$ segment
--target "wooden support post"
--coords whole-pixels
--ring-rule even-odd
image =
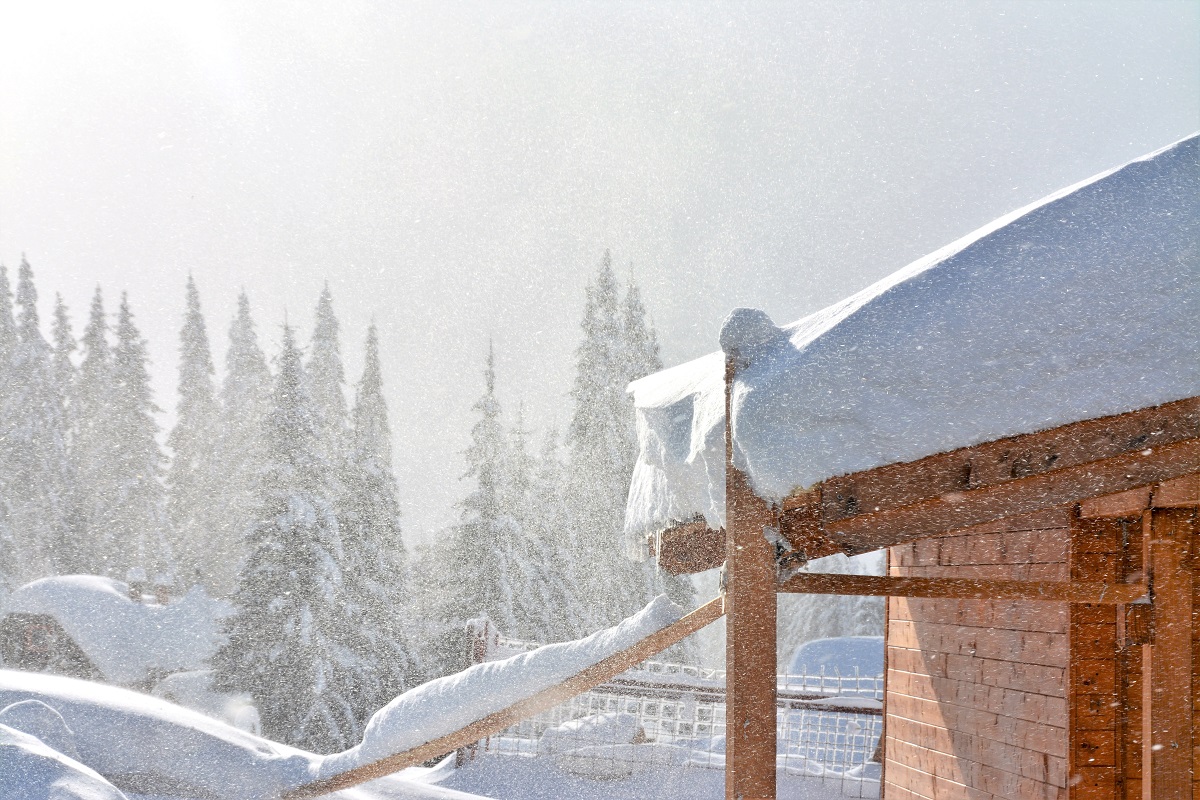
[[[1173,800],[1192,797],[1193,735],[1193,579],[1191,551],[1196,529],[1196,507],[1152,508],[1143,515],[1143,538],[1146,568],[1150,574],[1153,623],[1152,643],[1143,647],[1143,800]]]
[[[1125,798],[1124,732],[1120,712],[1123,681],[1123,664],[1117,638],[1117,606],[1095,603],[1093,598],[1072,598],[1069,608],[1068,757],[1069,797],[1073,799]],[[1119,586],[1126,573],[1123,520],[1116,518],[1083,518],[1077,507],[1072,514],[1070,527],[1069,576],[1072,584],[1090,581]]]
[[[734,466],[731,418],[731,394],[735,368],[732,357],[726,367],[726,506],[727,554],[725,582],[727,627],[726,800],[774,800],[776,789],[776,647],[777,570],[774,545],[766,538],[766,529],[774,524],[775,516],[768,505],[754,494],[745,475]]]

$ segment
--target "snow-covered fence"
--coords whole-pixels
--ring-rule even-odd
[[[558,706],[531,717],[480,743],[489,753],[551,757],[559,767],[572,773],[597,777],[616,777],[655,767],[684,765],[700,768],[725,768],[725,672],[650,660]],[[883,680],[879,676],[816,674],[779,676],[777,765],[781,771],[840,783],[840,796],[878,797],[879,767],[875,760],[882,731]],[[485,657],[503,658],[537,646],[530,643],[504,639],[491,631]]]
[[[638,680],[635,670],[526,720],[481,743],[488,752],[551,757],[564,770],[598,777],[618,776],[660,765],[723,769],[725,764],[725,686]],[[874,763],[882,730],[881,702],[872,697],[819,697],[780,689],[778,703],[778,768],[789,773],[814,776],[845,784],[842,790],[853,789],[848,796],[877,797],[878,764]]]

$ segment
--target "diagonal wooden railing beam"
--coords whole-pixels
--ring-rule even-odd
[[[291,790],[282,795],[282,800],[301,800],[318,797],[382,777],[408,767],[418,765],[489,736],[497,734],[510,726],[562,703],[615,677],[720,618],[724,613],[724,598],[716,598],[686,615],[676,622],[644,638],[630,647],[612,655],[556,685],[483,718],[463,728],[403,752]]]
[[[927,578],[810,573],[797,573],[780,582],[779,591],[787,593],[883,596],[995,600],[1019,600],[1103,604],[1123,604],[1135,601],[1148,593],[1145,584],[1115,584],[1091,582],[1033,581],[952,578]]]

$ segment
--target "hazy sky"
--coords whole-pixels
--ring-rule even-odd
[[[79,333],[93,287],[102,284],[112,309],[125,289],[150,346],[163,426],[171,424],[186,275],[196,276],[219,370],[238,289],[247,289],[266,351],[275,353],[285,310],[306,339],[322,283],[330,281],[350,380],[357,380],[367,323],[379,323],[407,535],[415,540],[454,519],[461,469],[489,335],[496,341],[500,400],[510,414],[524,400],[531,427],[565,426],[585,285],[610,247],[623,281],[633,273],[658,329],[668,365],[713,350],[721,318],[734,305],[757,306],[784,323],[834,301],[1009,210],[1200,129],[1200,4],[1193,2],[844,3],[220,2],[213,0],[14,3],[0,0],[0,259],[12,269],[28,254],[48,317],[55,291],[63,293]]]

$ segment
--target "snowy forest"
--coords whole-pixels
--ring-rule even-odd
[[[343,368],[339,327],[328,285],[319,296],[308,343],[285,321],[279,351],[267,361],[245,293],[239,295],[219,382],[197,286],[189,276],[179,337],[178,402],[175,426],[161,437],[146,351],[128,296],[122,295],[113,321],[98,286],[78,342],[66,306],[57,297],[47,340],[40,326],[32,267],[23,259],[13,295],[7,270],[0,266],[0,364],[2,368],[0,575],[5,593],[42,576],[91,573],[184,593],[197,584],[233,607],[225,623],[226,643],[212,659],[217,689],[250,693],[261,713],[264,735],[322,753],[342,749],[357,741],[370,714],[419,682],[464,668],[467,622],[483,616],[512,638],[545,643],[578,638],[629,616],[661,592],[687,608],[696,605],[694,582],[624,558],[619,547],[625,500],[637,448],[632,403],[624,388],[630,381],[661,368],[657,338],[633,281],[622,289],[607,252],[586,291],[568,429],[534,431],[518,400],[505,398],[491,343],[480,344],[480,380],[456,520],[409,553],[404,542],[376,326],[367,329],[362,374],[351,384]],[[781,661],[795,644],[820,636],[880,632],[882,611],[870,602],[788,597],[781,639]],[[676,659],[696,660],[695,646],[673,650]],[[857,569],[843,558],[829,569]]]

